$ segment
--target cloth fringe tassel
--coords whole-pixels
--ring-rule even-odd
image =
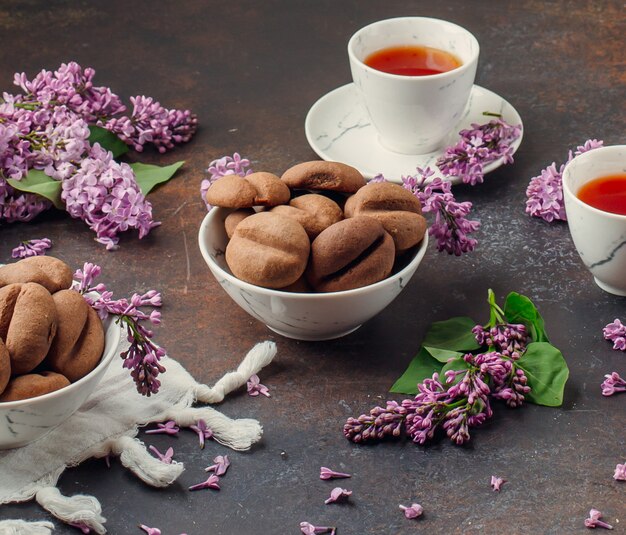
[[[55,526],[50,522],[44,521],[32,522],[28,522],[21,520],[5,520],[0,522],[0,535],[50,535]]]
[[[65,523],[88,527],[99,535],[107,532],[103,524],[106,520],[101,514],[101,506],[97,499],[91,496],[85,495],[77,495],[70,497],[63,496],[56,487],[44,487],[38,491],[35,497],[36,501],[46,510],[54,516]]]

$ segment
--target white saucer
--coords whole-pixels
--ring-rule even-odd
[[[459,139],[458,132],[471,127],[472,123],[484,124],[491,119],[482,112],[499,113],[505,121],[513,125],[522,125],[521,117],[512,105],[495,93],[479,86],[474,85],[463,117],[447,138],[442,149],[427,154],[417,155],[408,155],[393,152],[381,146],[354,84],[350,83],[333,90],[322,97],[310,108],[305,121],[305,133],[310,146],[322,159],[330,161],[339,161],[356,167],[367,178],[372,178],[381,172],[387,179],[397,182],[401,182],[401,176],[415,174],[416,167],[424,168],[430,166],[435,172],[435,176],[441,176],[436,166],[436,159],[443,154],[445,148],[456,143]],[[485,173],[495,170],[503,164],[501,158],[485,166]],[[523,129],[522,135],[512,144],[514,153],[522,142]],[[457,177],[447,177],[454,185],[461,182]]]

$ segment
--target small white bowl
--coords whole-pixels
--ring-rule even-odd
[[[0,402],[0,449],[16,448],[37,440],[65,421],[76,411],[92,393],[104,375],[110,363],[117,354],[121,333],[120,327],[112,319],[108,319],[104,322],[105,328],[105,346],[102,358],[97,367],[84,377],[73,383],[59,390],[40,396],[23,400],[7,402]]]
[[[419,265],[426,251],[428,240],[427,232],[406,266],[386,279],[364,287],[351,290],[327,293],[296,293],[264,288],[247,283],[233,276],[226,263],[224,254],[228,240],[224,226],[224,220],[230,210],[215,207],[204,219],[199,230],[199,246],[202,254],[211,271],[221,286],[241,308],[279,334],[289,338],[308,341],[318,341],[338,338],[354,331],[389,305],[408,283]]]

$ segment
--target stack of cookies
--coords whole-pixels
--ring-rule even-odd
[[[55,391],[85,376],[97,366],[104,349],[104,330],[100,318],[79,292],[71,289],[72,273],[68,265],[56,258],[45,256],[37,256],[24,259],[15,263],[0,267],[0,402],[14,401],[33,397]]]
[[[245,177],[227,175],[217,180],[207,191],[206,200],[210,205],[233,209],[224,221],[229,240],[225,256],[231,272],[241,280],[262,287],[301,292],[333,292],[355,289],[383,280],[391,274],[397,261],[421,242],[427,227],[419,200],[402,186],[388,182],[367,184],[363,176],[353,167],[338,162],[312,161],[293,166],[280,177],[266,172],[253,173]]]

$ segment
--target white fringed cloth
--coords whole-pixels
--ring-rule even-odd
[[[119,456],[121,463],[143,481],[151,486],[164,487],[174,482],[185,469],[181,462],[163,463],[148,452],[142,442],[135,438],[140,427],[153,422],[175,421],[181,427],[197,423],[202,418],[214,432],[213,438],[223,445],[238,451],[247,450],[262,437],[262,426],[254,419],[230,419],[215,409],[206,406],[194,407],[195,403],[213,404],[221,402],[228,393],[244,385],[249,378],[271,362],[277,352],[274,342],[263,342],[255,346],[245,357],[235,372],[229,372],[212,387],[199,383],[175,360],[166,356],[162,361],[167,370],[163,376],[159,393],[148,398],[138,395],[128,370],[122,368],[120,359],[114,360],[95,392],[72,417],[41,439],[23,447],[0,452],[0,504],[28,501],[34,498],[41,506],[61,521],[69,524],[78,523],[88,526],[95,534],[106,533],[100,504],[95,497],[85,495],[63,496],[56,487],[57,481],[64,470],[92,457]],[[54,527],[51,522],[25,522],[21,520],[0,520],[0,535],[48,535]]]

